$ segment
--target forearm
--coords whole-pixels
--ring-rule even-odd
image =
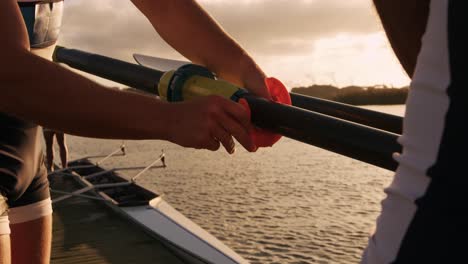
[[[70,134],[93,137],[129,139],[160,139],[167,140],[185,147],[200,148],[215,150],[222,144],[229,153],[233,153],[234,144],[231,137],[235,137],[247,150],[255,151],[256,147],[248,134],[251,128],[248,114],[242,106],[224,98],[215,96],[202,97],[186,102],[167,104],[153,97],[104,87],[53,63],[30,53],[27,35],[16,0],[0,0],[0,33],[8,39],[0,42],[0,112],[8,113],[50,128],[63,131]],[[141,1],[152,6],[153,1]],[[174,43],[181,44],[180,39]],[[164,1],[154,1],[160,3]]]
[[[391,45],[395,53],[403,67],[409,76],[412,77],[416,64],[417,57],[421,47],[421,38],[425,31],[429,8],[429,0],[374,0],[374,3],[382,22],[384,28]]]
[[[27,51],[10,52],[11,55],[2,58],[4,65],[10,65],[1,69],[0,78],[0,94],[0,111],[11,114],[50,128],[54,128],[72,134],[83,136],[105,138],[140,139],[167,139],[167,121],[168,105],[152,97],[104,87],[64,68],[32,54]]]
[[[163,1],[141,0],[132,0],[137,7],[141,10],[150,21],[159,34],[173,47],[186,57],[192,61],[203,65],[214,71],[223,78],[239,85],[245,85],[245,81],[243,77],[245,71],[255,72],[258,76],[266,77],[260,69],[246,52],[193,0],[179,0]]]

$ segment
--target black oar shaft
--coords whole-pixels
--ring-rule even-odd
[[[396,140],[399,135],[385,131],[347,121],[323,114],[296,107],[278,104],[249,94],[246,98],[251,109],[253,123],[260,127],[277,132],[290,138],[328,150],[390,170],[396,170],[397,164],[391,156],[396,152],[400,152],[401,148]],[[70,66],[101,77],[125,84],[137,89],[156,94],[158,90],[154,88],[159,82],[162,72],[137,65],[102,56],[71,49],[59,48],[54,57],[55,61],[65,63]]]
[[[157,90],[156,84],[157,85],[163,73],[146,67],[118,60],[100,55],[90,53],[74,49],[69,49],[58,46],[55,50],[53,57],[54,61],[62,62],[73,68],[107,79],[141,90],[154,94]]]
[[[374,111],[346,104],[294,93],[290,93],[293,105],[297,107],[317,112],[354,122],[373,127],[395,133],[400,134],[402,133],[402,125],[403,121],[402,117],[376,111]]]
[[[271,103],[264,99],[251,96],[246,98],[252,111],[252,119],[253,123],[260,127],[279,133],[287,137],[309,144],[340,154],[390,170],[395,170],[398,164],[393,160],[392,154],[396,152],[401,152],[401,147],[397,142],[398,135],[385,131],[365,126],[319,113],[295,107]]]

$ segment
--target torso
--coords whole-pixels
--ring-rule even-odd
[[[451,249],[458,237],[457,233],[466,229],[464,206],[466,177],[463,154],[468,146],[467,139],[468,131],[465,125],[468,116],[467,95],[464,78],[467,67],[466,44],[464,40],[464,13],[467,9],[466,1],[446,0],[431,1],[429,17],[407,102],[403,133],[399,140],[403,147],[403,153],[395,158],[400,164],[391,185],[386,189],[387,197],[382,203],[382,212],[377,222],[377,228],[363,257],[363,263],[427,263],[440,260],[450,264],[449,258],[464,257],[462,252]]]

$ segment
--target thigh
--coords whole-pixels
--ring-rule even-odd
[[[0,235],[0,264],[10,264],[11,262],[11,257],[10,240],[10,236],[7,234],[3,235]]]
[[[16,118],[10,117],[0,113],[0,191],[8,200],[9,205],[21,196],[31,183],[37,174],[41,164],[42,148],[40,130],[37,126]]]
[[[12,263],[18,264],[35,263],[49,263],[50,259],[52,228],[52,203],[49,195],[47,178],[43,178],[44,174],[41,173],[36,177],[23,195],[13,203],[8,212],[11,232],[10,236],[11,244],[11,255]]]
[[[10,245],[10,235],[9,237],[10,232],[9,223],[7,214],[8,206],[6,202],[6,200],[0,193],[0,264],[4,264],[11,263],[11,259],[10,252],[11,252]]]
[[[49,214],[34,220],[10,225],[11,229],[11,258],[13,263],[18,264],[28,264],[30,263],[45,264],[50,262],[51,241],[52,233],[52,215]]]

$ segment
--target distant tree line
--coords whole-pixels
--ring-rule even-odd
[[[408,93],[408,87],[392,88],[385,86],[370,86],[366,87],[356,86],[351,86],[340,88],[330,85],[313,85],[308,87],[297,87],[292,89],[291,92],[312,96],[354,105],[380,105],[401,104],[405,104]]]

